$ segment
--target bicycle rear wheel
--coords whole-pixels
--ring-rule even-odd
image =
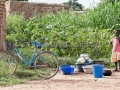
[[[0,76],[2,77],[6,77],[11,75],[16,71],[17,65],[17,61],[13,54],[7,53],[2,53],[1,51],[0,56]]]
[[[59,69],[58,59],[56,57],[53,53],[48,51],[45,51],[41,53],[36,57],[34,64],[34,67],[37,74],[41,77],[46,79],[51,78],[56,75]]]

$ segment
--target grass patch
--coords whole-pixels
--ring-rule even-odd
[[[18,76],[16,77],[20,79],[33,80],[37,80],[42,78],[40,77],[39,77],[35,71],[34,72],[34,68],[33,70],[29,70],[19,71],[15,72],[15,76]]]
[[[11,77],[5,77],[7,78],[4,77],[0,78],[0,85],[7,86],[15,84],[22,84],[27,80],[17,78],[13,76]]]
[[[16,71],[12,76],[8,77],[4,77],[0,78],[0,85],[4,85],[4,86],[8,85],[6,86],[11,85],[18,84],[22,84],[29,80],[30,81],[31,80],[35,80],[42,79],[34,72],[36,71],[31,70],[33,71],[27,70],[23,70],[25,71]]]
[[[7,86],[10,85],[18,84],[22,84],[29,80],[29,81],[32,80],[39,80],[42,78],[38,76],[38,73],[37,75],[34,69],[25,69],[25,66],[21,64],[22,65],[18,65],[18,67],[14,74],[12,76],[8,77],[1,77],[0,80],[0,85],[6,86],[7,84]]]
[[[59,62],[59,66],[60,65],[66,64],[75,65],[75,63],[77,59],[76,57],[69,57],[65,56],[67,57],[58,57]]]

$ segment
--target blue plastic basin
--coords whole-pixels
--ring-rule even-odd
[[[60,65],[60,67],[59,67],[61,71],[61,73],[65,75],[69,75],[74,73],[74,68],[76,68],[72,65]]]

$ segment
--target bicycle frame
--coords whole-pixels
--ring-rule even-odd
[[[26,66],[30,66],[33,65],[34,61],[36,57],[40,52],[39,53],[34,50],[34,54],[33,52],[32,57],[33,58],[29,59],[22,54],[21,53],[17,47],[16,47],[14,52],[16,53],[21,60]],[[27,62],[28,61],[30,62]]]

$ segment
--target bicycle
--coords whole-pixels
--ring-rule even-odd
[[[5,76],[9,76],[14,75],[12,74],[16,71],[18,64],[18,60],[17,62],[16,56],[18,56],[21,60],[24,65],[25,63],[26,68],[30,69],[34,69],[37,74],[41,77],[46,79],[51,78],[56,75],[59,69],[59,65],[58,60],[55,54],[53,53],[55,52],[49,51],[37,51],[42,48],[42,45],[37,42],[32,42],[32,46],[33,44],[35,48],[33,53],[31,57],[31,59],[29,59],[24,55],[22,54],[18,48],[14,43],[10,43],[6,41],[5,43],[4,41],[4,48],[5,46],[4,51],[6,52],[2,53],[2,55],[0,57],[0,73],[1,71],[0,75],[1,74]],[[27,62],[28,61],[30,62]]]

